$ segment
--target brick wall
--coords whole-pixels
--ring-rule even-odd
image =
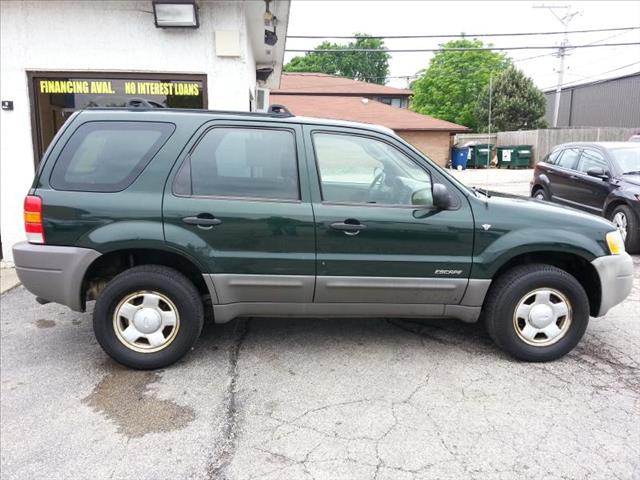
[[[396,133],[401,137],[421,151],[438,164],[444,167],[450,159],[450,133],[447,131],[442,132],[426,131],[421,131],[397,130]]]

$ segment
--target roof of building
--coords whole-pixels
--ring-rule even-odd
[[[562,92],[563,91],[596,85],[605,83],[614,82],[631,78],[640,76],[640,71],[620,76],[602,79],[589,82],[579,83],[571,85],[566,85],[561,88]],[[554,94],[557,88],[553,87],[553,88],[546,89],[542,92],[546,95],[549,94]]]
[[[344,96],[292,95],[280,95],[272,93],[270,97],[270,103],[285,105],[294,115],[326,118],[372,124],[382,125],[394,130],[413,130],[463,132],[468,131],[467,127],[410,111],[411,110],[390,106],[377,101],[360,97]]]
[[[337,76],[321,73],[299,73],[283,73],[281,79],[280,88],[272,91],[273,94],[289,95],[293,94],[340,95],[346,96],[351,95],[375,95],[398,96],[409,96],[413,94],[412,90],[406,89],[400,89],[383,85],[359,81]]]

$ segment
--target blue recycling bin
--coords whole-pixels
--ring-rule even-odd
[[[464,147],[462,148],[452,148],[452,168],[456,169],[460,166],[462,169],[466,169],[469,156],[469,147]]]

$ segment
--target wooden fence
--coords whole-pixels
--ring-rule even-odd
[[[597,128],[569,128],[547,129],[520,131],[500,132],[491,135],[491,142],[498,146],[521,145],[531,145],[533,149],[533,160],[534,164],[543,158],[557,145],[564,143],[582,141],[626,141],[633,135],[640,132],[640,128],[629,128],[607,127]],[[487,143],[488,134],[459,134],[455,136],[454,143],[460,145],[470,141],[478,143]]]

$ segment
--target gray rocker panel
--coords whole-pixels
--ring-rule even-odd
[[[410,304],[336,303],[290,303],[268,302],[244,302],[231,304],[213,306],[215,323],[225,323],[235,318],[244,316],[261,317],[277,317],[281,316],[294,317],[388,317],[411,318],[453,318],[468,322],[476,322],[480,314],[481,307],[473,307],[454,305],[422,304]]]
[[[323,276],[318,277],[287,275],[209,274],[204,276],[211,293],[216,323],[223,323],[239,316],[281,316],[320,317],[324,316],[343,317],[407,317],[416,318],[437,317],[454,318],[467,322],[477,322],[485,295],[492,280],[475,280],[444,278],[369,277]]]
[[[468,279],[450,278],[381,277],[317,276],[314,302],[337,302],[344,303],[359,302],[409,304],[458,304],[463,296],[468,283]]]
[[[312,302],[315,280],[315,276],[297,275],[259,275],[237,274],[212,274],[204,276],[207,284],[213,283],[214,291],[210,290],[212,299],[217,298],[217,304],[230,304],[240,302]]]

